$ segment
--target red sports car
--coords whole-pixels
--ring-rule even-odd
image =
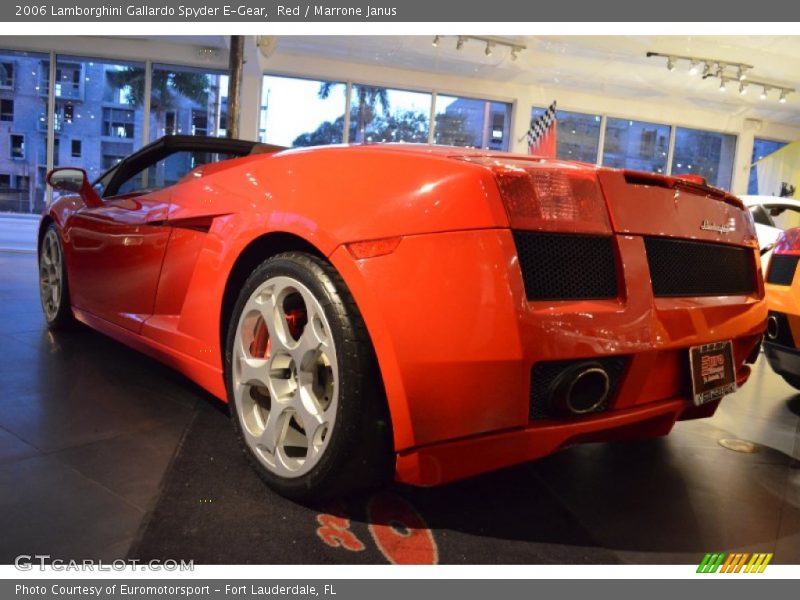
[[[90,184],[81,169],[63,168],[50,172],[49,183],[63,194],[46,210],[38,233],[42,302],[49,327],[60,327],[74,318],[176,368],[230,405],[233,424],[258,472],[276,491],[294,498],[320,498],[372,485],[392,473],[402,483],[435,485],[540,457],[575,443],[667,434],[675,421],[712,415],[721,397],[747,380],[767,318],[754,225],[739,199],[698,181],[471,149],[406,145],[378,145],[286,150],[239,140],[170,136],[141,149]]]

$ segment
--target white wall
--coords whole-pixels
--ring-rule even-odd
[[[484,98],[513,103],[512,128],[513,151],[525,152],[525,143],[520,139],[528,129],[531,106],[546,106],[556,98],[561,109],[600,114],[736,134],[738,138],[733,184],[733,193],[746,193],[754,137],[791,141],[800,139],[800,128],[769,122],[751,122],[742,116],[681,106],[666,106],[662,103],[572,91],[564,89],[450,76],[434,73],[385,67],[378,64],[353,63],[299,55],[281,54],[279,49],[268,58],[263,56],[255,46],[255,36],[248,36],[246,42],[242,105],[241,136],[250,139],[256,139],[258,128],[262,72],[365,83]],[[227,50],[222,50],[215,56],[202,58],[196,45],[171,43],[152,39],[101,38],[82,36],[60,37],[6,36],[0,42],[2,49],[60,53],[121,59],[149,60],[162,63],[223,68],[227,67]]]

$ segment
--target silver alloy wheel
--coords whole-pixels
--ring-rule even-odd
[[[339,381],[336,349],[328,320],[321,305],[308,288],[295,279],[285,276],[275,276],[262,283],[249,297],[239,318],[234,339],[232,356],[234,401],[245,442],[261,463],[271,472],[281,477],[292,478],[306,474],[319,462],[329,443],[337,414]]]
[[[52,322],[56,317],[60,307],[63,288],[62,275],[62,255],[57,233],[52,228],[47,231],[44,237],[40,253],[40,292],[42,304],[47,320]]]

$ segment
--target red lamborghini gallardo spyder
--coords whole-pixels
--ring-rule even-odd
[[[767,318],[754,225],[739,199],[699,181],[471,149],[406,145],[378,145],[286,150],[245,141],[171,136],[143,148],[91,183],[81,169],[59,168],[49,173],[49,183],[61,193],[42,217],[39,238],[41,297],[48,326],[55,328],[75,319],[167,363],[230,404],[233,424],[253,465],[268,484],[290,498],[320,498],[375,484],[388,474],[407,484],[435,485],[540,457],[572,444],[668,434],[675,421],[712,415],[721,397],[747,380]]]

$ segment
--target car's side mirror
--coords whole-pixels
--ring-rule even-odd
[[[83,169],[68,167],[59,167],[50,171],[47,177],[47,183],[57,190],[67,192],[80,194],[87,206],[92,207],[97,207],[102,205],[102,200],[88,182],[87,174]]]

